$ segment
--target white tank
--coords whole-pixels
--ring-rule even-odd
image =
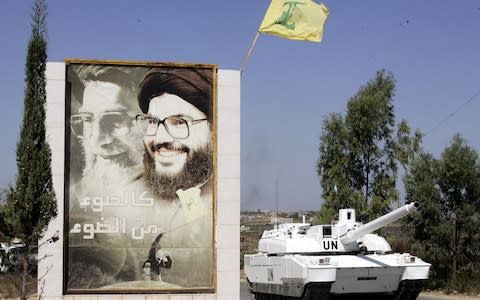
[[[265,231],[260,239],[257,254],[245,254],[244,259],[244,269],[250,286],[250,290],[257,300],[269,299],[337,299],[342,296],[353,296],[357,299],[369,299],[373,294],[381,296],[385,299],[405,300],[416,299],[423,285],[428,279],[430,264],[408,253],[393,253],[390,246],[385,239],[372,232],[409,214],[417,209],[418,203],[410,203],[372,221],[364,225],[356,221],[354,209],[340,209],[338,223],[312,226],[306,222],[281,224],[275,229]]]

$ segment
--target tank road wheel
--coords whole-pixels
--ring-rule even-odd
[[[305,300],[331,300],[332,298],[330,294],[331,283],[315,283],[317,284],[313,284],[307,285],[302,299]]]
[[[390,299],[395,300],[413,300],[417,299],[418,296],[422,289],[422,288],[426,282],[425,280],[405,280],[401,282],[397,291]]]
[[[254,293],[253,293],[255,300],[265,300],[265,297],[264,299],[263,294],[256,292]]]
[[[263,293],[260,293],[256,292],[255,294],[254,292],[255,300],[274,300],[276,295],[267,294]]]

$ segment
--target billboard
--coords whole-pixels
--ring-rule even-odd
[[[215,256],[214,242],[216,162],[216,83],[217,69],[215,65],[195,65],[160,63],[112,62],[69,60],[66,64],[66,89],[65,222],[64,293],[130,293],[214,292]]]

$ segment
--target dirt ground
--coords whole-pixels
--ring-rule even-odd
[[[21,285],[22,281],[21,274],[17,273],[5,273],[7,274],[0,273],[0,299],[18,299],[21,289]],[[27,282],[27,295],[29,299],[36,299],[37,286],[37,282],[36,277],[29,276]]]
[[[0,273],[0,299],[18,299],[20,292],[22,279],[21,274],[15,273],[8,273],[6,274]],[[453,295],[447,295],[441,292],[433,291],[429,291],[427,292],[422,292],[422,295],[427,296],[434,296],[438,299],[453,300],[453,299],[460,300],[480,300],[480,295],[473,296],[471,295],[459,295],[461,294]],[[27,283],[27,295],[28,299],[37,299],[37,281],[35,277],[29,276]],[[246,282],[245,276],[242,270],[241,274],[243,275],[240,281],[242,282]]]
[[[438,298],[438,299],[453,300],[453,299],[458,300],[480,300],[480,295],[475,296],[471,295],[455,294],[448,294],[448,295],[442,292],[433,291],[429,291],[427,292],[422,292],[421,295],[428,296],[434,296]]]

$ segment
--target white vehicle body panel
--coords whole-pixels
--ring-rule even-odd
[[[336,224],[312,226],[306,223],[291,223],[281,224],[275,229],[265,231],[259,243],[257,254],[248,254],[244,256],[244,267],[252,292],[259,295],[279,295],[293,297],[302,297],[307,289],[312,289],[308,299],[312,299],[326,294],[367,294],[372,293],[393,294],[402,293],[404,289],[409,293],[418,295],[422,285],[428,278],[430,264],[407,253],[391,253],[391,247],[385,239],[371,232],[416,210],[418,204],[412,203],[399,208],[364,225],[355,221],[355,211],[351,209],[340,209],[339,220]]]

